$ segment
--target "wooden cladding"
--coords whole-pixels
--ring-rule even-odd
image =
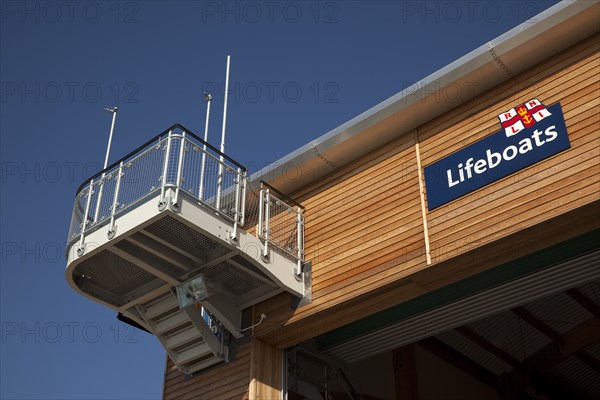
[[[561,103],[572,148],[544,161],[533,165],[499,181],[460,198],[427,214],[433,263],[440,262],[498,239],[557,215],[575,209],[600,198],[599,178],[600,174],[599,96],[600,88],[599,41],[596,37],[518,77],[515,83],[509,82],[479,99],[486,107],[481,111],[472,110],[473,103],[465,104],[452,112],[421,127],[421,158],[424,165],[434,162],[498,130],[499,126],[496,115],[532,98],[538,98],[546,105]],[[496,92],[508,92],[515,87],[520,90],[499,101]]]
[[[329,175],[295,195],[306,208],[305,244],[306,254],[305,258],[313,263],[313,303],[292,313],[289,295],[284,294],[258,305],[256,309],[270,316],[255,330],[266,342],[279,344],[279,339],[295,341],[296,337],[310,337],[334,328],[336,323],[356,317],[356,310],[349,310],[344,319],[338,312],[335,320],[325,319],[316,331],[311,327],[304,330],[301,321],[310,316],[317,317],[361,295],[368,295],[383,286],[410,274],[412,270],[426,263],[425,249],[414,136],[403,136]],[[299,322],[298,330],[290,331],[287,339],[278,335],[278,326]],[[375,304],[366,303],[365,312],[370,312]],[[420,291],[418,287],[410,289]]]
[[[249,398],[251,348],[250,344],[246,344],[237,349],[236,360],[226,364],[220,364],[206,371],[202,371],[191,377],[187,377],[181,372],[175,368],[170,358],[166,367],[163,400],[195,400],[230,399],[240,400]]]
[[[275,399],[281,398],[282,370],[282,351],[274,346],[266,343],[256,338],[252,338],[251,347],[250,384],[249,395],[250,400]]]
[[[474,99],[398,138],[293,194],[306,206],[306,259],[313,262],[313,302],[295,311],[291,311],[289,295],[283,294],[256,306],[256,313],[265,312],[269,317],[255,332],[266,342],[286,347],[489,268],[515,256],[507,253],[513,249],[523,254],[549,245],[547,232],[536,232],[535,228],[551,222],[554,237],[566,239],[580,231],[573,226],[563,233],[560,224],[568,224],[582,216],[596,215],[600,196],[600,57],[600,35],[596,35],[493,88]],[[560,101],[565,117],[571,148],[429,212],[426,208],[426,194],[421,199],[417,150],[424,167],[501,129],[497,115],[532,98],[537,98],[548,106]],[[598,219],[580,225],[586,229],[598,227]],[[430,244],[431,265],[427,266],[426,237]],[[511,242],[518,237],[537,241],[524,244]],[[468,254],[482,254],[481,263],[470,259]],[[494,243],[498,243],[504,254],[495,254]]]
[[[281,350],[256,338],[252,338],[251,342],[243,345],[237,349],[236,359],[228,363],[219,364],[208,370],[199,372],[192,377],[187,377],[173,366],[173,362],[168,358],[165,372],[165,378],[163,400],[211,400],[216,399],[247,400],[274,399],[280,397],[282,377],[282,355]]]

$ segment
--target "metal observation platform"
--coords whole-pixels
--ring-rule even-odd
[[[297,305],[311,301],[311,271],[303,256],[304,222],[303,207],[263,182],[249,182],[245,168],[177,123],[82,184],[77,191],[68,237],[66,277],[70,285],[82,294],[121,313],[155,335],[179,369],[189,374],[235,357],[234,346],[248,328],[242,326],[242,312],[255,304],[285,291],[295,296]]]

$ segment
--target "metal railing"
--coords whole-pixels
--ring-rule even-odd
[[[112,165],[85,181],[77,191],[68,238],[69,245],[78,238],[82,249],[85,235],[102,226],[109,225],[108,234],[110,239],[114,234],[116,217],[128,211],[145,200],[160,193],[160,206],[165,207],[169,201],[174,207],[178,206],[179,196],[183,195],[190,196],[232,222],[234,226],[233,235],[237,234],[237,227],[244,224],[247,172],[246,168],[201,139],[179,124],[176,124]],[[167,198],[168,188],[174,192],[173,198]]]
[[[108,237],[112,238],[115,233],[115,218],[160,193],[160,207],[166,207],[169,202],[177,208],[180,196],[190,196],[204,206],[208,207],[233,223],[232,238],[236,238],[238,226],[250,230],[256,225],[256,236],[264,242],[263,255],[267,259],[271,246],[297,261],[296,275],[300,275],[304,254],[304,207],[265,182],[248,183],[246,168],[201,139],[181,125],[176,124],[84,182],[77,190],[68,238],[69,245],[79,240],[79,249],[83,249],[85,235],[108,224]],[[172,198],[167,197],[168,189],[172,189]]]
[[[267,258],[269,254],[269,246],[273,246],[297,260],[296,275],[300,276],[304,255],[304,207],[298,203],[265,182],[261,182],[261,187],[259,201],[259,210],[257,236],[264,241],[263,257]]]

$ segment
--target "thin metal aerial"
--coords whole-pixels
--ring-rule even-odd
[[[104,108],[104,111],[111,112],[113,116],[112,115],[112,120],[107,147],[103,168],[104,171],[107,168],[112,140],[118,108],[116,106],[112,108]],[[98,222],[99,212],[99,205],[101,201],[103,194],[103,184],[100,184],[99,192],[98,194],[97,203],[94,214],[93,222],[96,223]],[[105,177],[105,172],[103,172],[101,178],[102,183]]]
[[[204,199],[204,181],[206,158],[206,151],[207,147],[206,144],[208,141],[208,129],[209,125],[210,111],[212,97],[211,93],[203,92],[204,99],[207,103],[206,116],[204,136],[204,142],[202,158],[201,167],[200,179],[199,194],[199,199],[202,200]]]
[[[227,58],[226,77],[225,81],[224,102],[222,132],[220,150],[221,154],[220,158],[218,178],[217,192],[216,203],[216,208],[220,211],[220,202],[223,180],[223,164],[224,160],[223,156],[225,149],[225,143],[226,123],[227,115],[228,93],[229,80],[230,68],[230,55],[228,55]]]

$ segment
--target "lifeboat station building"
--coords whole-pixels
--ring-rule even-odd
[[[174,125],[82,184],[76,195],[68,241],[66,278],[75,291],[116,311],[120,319],[152,333],[167,351],[163,398],[171,400],[200,399],[377,400],[400,399],[600,399],[600,4],[596,1],[561,2],[468,54],[251,176],[246,168],[180,125]]]

